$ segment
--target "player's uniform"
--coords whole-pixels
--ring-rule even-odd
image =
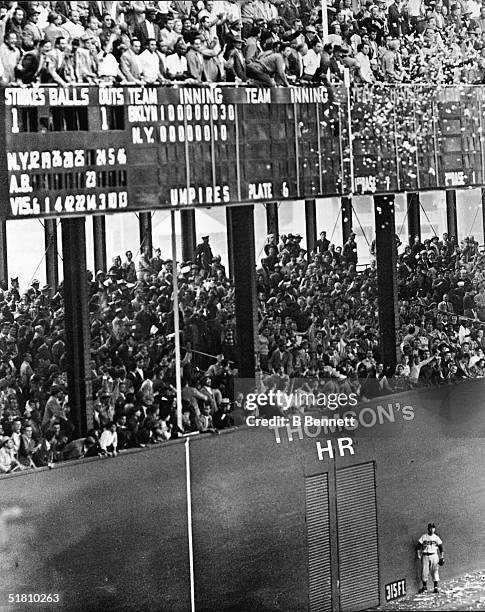
[[[432,534],[424,533],[418,541],[421,547],[422,580],[425,585],[430,574],[432,579],[435,583],[439,581],[439,546],[442,546],[442,541],[436,533]]]

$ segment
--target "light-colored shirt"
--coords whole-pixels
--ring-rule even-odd
[[[180,56],[176,53],[167,56],[166,65],[166,70],[169,75],[179,76],[182,75],[188,71],[187,61],[185,56]]]
[[[20,60],[20,51],[16,46],[13,50],[3,43],[0,47],[0,62],[3,68],[4,72],[3,78],[7,83],[11,83],[15,81],[15,69],[18,64]]]
[[[425,533],[420,537],[418,541],[422,548],[422,552],[428,554],[437,554],[440,546],[442,545],[442,541],[439,536],[435,533],[430,535],[429,533]]]
[[[15,453],[14,449],[9,449],[3,446],[0,450],[0,472],[6,473],[10,470],[15,459],[13,454]]]
[[[156,52],[151,52],[147,49],[139,55],[139,63],[141,70],[143,76],[147,82],[154,82],[158,79],[160,70],[159,57]]]
[[[117,433],[110,430],[104,430],[100,437],[99,444],[101,449],[106,451],[108,447],[112,446],[116,452],[118,440],[117,437]]]
[[[314,49],[310,49],[307,54],[303,57],[304,73],[313,77],[321,64],[321,59],[322,59],[320,54],[315,52]]]
[[[360,74],[362,79],[366,82],[371,82],[374,80],[373,73],[371,68],[369,56],[363,53],[359,52],[356,56],[356,60],[358,64]]]

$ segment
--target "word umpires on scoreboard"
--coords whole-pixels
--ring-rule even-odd
[[[216,185],[212,186],[198,187],[193,186],[181,188],[172,188],[170,191],[170,202],[172,206],[190,206],[196,204],[216,204],[229,203],[235,199],[229,185]],[[272,182],[254,183],[248,183],[248,198],[252,201],[267,201],[279,197],[284,198],[288,198],[289,192],[288,182],[284,181],[278,190]]]

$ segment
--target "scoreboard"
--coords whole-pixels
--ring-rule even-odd
[[[50,87],[8,87],[0,90],[0,127],[5,145],[0,152],[1,216],[10,219],[55,216],[65,216],[289,200],[357,194],[395,192],[479,186],[484,185],[483,88],[470,86],[436,88],[386,87],[351,90],[321,87],[264,88],[242,87],[74,87],[66,88]]]

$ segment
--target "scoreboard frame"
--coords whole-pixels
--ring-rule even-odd
[[[0,154],[1,217],[8,219],[79,216],[164,209],[178,209],[263,202],[485,186],[484,111],[483,106],[484,88],[480,86],[385,86],[346,88],[307,87],[265,88],[208,85],[204,87],[110,87],[76,86],[63,89],[56,86],[30,87],[4,87],[0,93],[0,126],[6,146]]]

